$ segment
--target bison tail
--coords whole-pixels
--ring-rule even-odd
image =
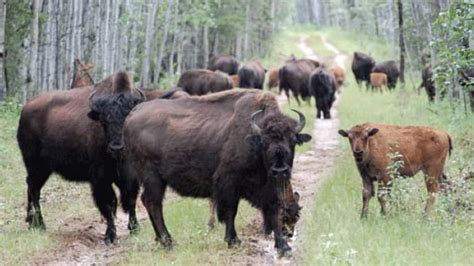
[[[453,150],[452,140],[450,136],[448,135],[449,148],[448,153],[449,151],[449,156],[451,156],[452,148]]]

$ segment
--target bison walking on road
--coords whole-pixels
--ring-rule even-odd
[[[178,82],[178,87],[181,87],[183,90],[192,95],[203,95],[209,93],[217,92],[225,90],[229,90],[233,88],[233,82],[229,76],[225,73],[220,71],[212,71],[204,69],[192,69],[194,70],[189,70],[182,74]]]
[[[297,102],[299,106],[300,104],[299,96],[301,96],[303,100],[307,100],[311,96],[309,86],[309,80],[311,72],[322,65],[317,61],[310,59],[299,59],[295,60],[287,61],[285,65],[280,68],[279,74],[280,80],[279,88],[280,94],[283,90],[290,101],[289,91],[291,91]]]
[[[282,114],[274,95],[258,90],[232,90],[200,97],[185,97],[172,100],[156,100],[139,105],[128,117],[124,127],[124,136],[126,145],[125,158],[125,174],[131,182],[138,180],[144,188],[142,200],[147,210],[156,233],[157,240],[167,247],[172,247],[172,239],[165,225],[162,208],[162,202],[166,188],[170,185],[179,195],[202,198],[212,198],[217,204],[218,220],[226,223],[225,240],[230,247],[240,244],[234,223],[240,198],[243,198],[262,211],[270,228],[274,231],[275,245],[278,250],[284,252],[291,250],[282,234],[282,228],[278,218],[279,203],[282,197],[283,183],[287,182],[290,177],[293,164],[295,145],[304,143],[312,139],[310,135],[300,133],[305,124],[305,117],[298,112],[300,118],[298,122]]]
[[[323,68],[318,68],[311,73],[309,81],[311,94],[315,97],[316,107],[316,117],[320,119],[322,114],[325,119],[331,118],[330,110],[335,99],[335,95],[337,87],[336,81],[334,75]]]
[[[428,127],[414,126],[405,126],[407,127],[370,123],[357,125],[348,130],[339,130],[339,134],[349,139],[355,161],[362,178],[363,186],[362,194],[363,202],[361,217],[367,217],[369,200],[375,195],[373,182],[378,182],[378,191],[377,196],[381,206],[381,214],[387,214],[386,202],[390,192],[392,178],[389,174],[388,167],[393,164],[393,159],[388,156],[392,153],[395,157],[402,162],[398,172],[401,176],[413,176],[423,170],[428,194],[425,210],[425,214],[429,213],[435,200],[435,194],[439,189],[440,182],[444,181],[446,177],[443,172],[446,159],[452,148],[451,138],[446,132]]]
[[[87,182],[91,184],[93,198],[100,212],[107,221],[107,227],[105,238],[107,242],[114,242],[116,238],[116,230],[114,222],[114,217],[117,206],[117,199],[111,184],[116,184],[120,190],[122,207],[125,211],[130,212],[128,228],[135,231],[138,225],[135,214],[135,200],[137,195],[130,194],[128,183],[118,175],[117,159],[123,150],[122,128],[125,118],[133,107],[145,99],[143,94],[133,89],[126,73],[120,72],[94,85],[76,90],[50,92],[38,96],[30,100],[22,110],[17,134],[17,138],[27,172],[28,199],[26,220],[32,228],[45,228],[39,201],[41,189],[53,172],[57,173],[67,180]]]

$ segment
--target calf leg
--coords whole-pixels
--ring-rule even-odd
[[[438,167],[431,167],[433,168],[427,170],[425,173],[425,181],[428,192],[428,196],[424,212],[426,216],[430,214],[436,198],[436,193],[438,192],[439,188],[438,180],[442,173],[439,169],[435,169]]]
[[[112,187],[112,183],[104,181],[102,182],[92,183],[92,192],[95,203],[103,217],[106,219],[107,224],[107,228],[105,234],[105,243],[111,243],[115,242],[117,236],[116,233],[116,229],[114,219],[116,213],[117,205],[117,199]]]
[[[370,199],[374,196],[374,193],[373,182],[364,178],[363,179],[363,186],[362,193],[363,205],[361,213],[361,218],[367,218],[369,203]]]
[[[145,188],[141,197],[142,201],[146,208],[155,231],[156,236],[156,240],[160,242],[163,246],[167,248],[171,248],[173,243],[171,236],[168,231],[164,222],[162,208],[162,203],[164,195],[166,188],[166,183],[161,178],[155,177],[144,179],[148,181],[146,181],[143,186]]]
[[[387,213],[387,199],[389,198],[391,189],[391,184],[388,183],[381,180],[379,181],[378,182],[378,188],[377,197],[379,201],[381,208],[381,213],[382,215],[386,215]]]
[[[41,189],[51,174],[50,170],[41,165],[36,164],[27,166],[27,170],[28,174],[26,180],[28,187],[27,192],[28,196],[27,213],[26,222],[29,222],[29,229],[39,229],[43,230],[46,228],[42,217],[40,203],[39,204]]]

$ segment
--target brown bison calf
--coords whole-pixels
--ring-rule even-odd
[[[232,81],[233,88],[239,88],[240,84],[240,77],[237,75],[231,75],[230,78]]]
[[[388,83],[387,75],[384,73],[375,73],[375,72],[370,74],[370,82],[372,89],[376,89],[380,91],[381,92],[383,92],[384,88],[386,88]]]
[[[446,178],[443,172],[445,161],[452,148],[451,138],[446,132],[428,127],[414,126],[408,126],[404,127],[380,124],[367,123],[355,126],[349,130],[339,130],[339,134],[349,139],[355,161],[363,182],[363,206],[361,214],[362,218],[367,216],[369,200],[374,196],[374,191],[373,182],[378,181],[378,197],[381,207],[381,213],[386,215],[386,199],[389,195],[392,178],[389,174],[387,169],[393,162],[388,154],[398,154],[401,156],[397,159],[403,162],[397,173],[403,176],[413,176],[421,170],[425,175],[425,180],[428,192],[428,197],[425,209],[425,214],[429,213],[435,200],[435,194],[439,189],[439,182]]]
[[[279,85],[279,80],[280,82],[279,75],[279,68],[274,68],[269,71],[269,78],[267,86],[270,91],[272,88],[277,88]]]
[[[340,88],[343,84],[345,79],[345,71],[342,67],[338,66],[333,66],[335,67],[331,68],[331,72],[332,72],[335,78],[336,82],[337,92],[340,93]]]

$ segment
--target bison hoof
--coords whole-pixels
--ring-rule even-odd
[[[241,240],[236,237],[237,238],[232,239],[228,241],[228,248],[230,248],[239,247],[241,243]]]
[[[171,237],[169,236],[165,237],[161,238],[156,240],[161,243],[161,244],[165,249],[170,250],[173,248],[173,241]]]
[[[105,238],[104,240],[107,246],[108,245],[116,243],[117,237],[115,229],[109,228],[108,227],[105,234]]]
[[[137,234],[140,230],[140,226],[138,222],[133,222],[135,223],[130,223],[128,224],[128,228],[130,232],[131,235]]]
[[[288,246],[288,244],[284,245],[283,247],[277,248],[277,252],[279,257],[281,258],[282,257],[291,257],[292,255],[292,251],[291,247]]]
[[[38,230],[42,231],[46,230],[46,227],[43,221],[41,214],[31,214],[33,215],[28,215],[26,219],[25,219],[29,224],[29,229],[32,230]]]

